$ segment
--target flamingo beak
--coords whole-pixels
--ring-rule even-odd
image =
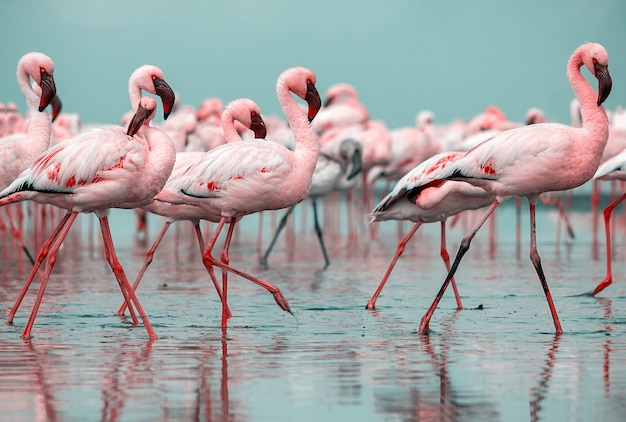
[[[612,79],[608,70],[608,66],[602,65],[597,62],[594,66],[595,75],[598,80],[598,94],[597,105],[600,106],[608,97],[611,91],[612,87]]]
[[[357,148],[352,156],[352,167],[350,172],[347,177],[348,180],[350,180],[356,176],[356,175],[362,171],[362,157],[361,150]]]
[[[325,101],[324,102],[323,107],[327,107],[333,103],[334,99],[333,97],[327,97]]]
[[[307,83],[307,91],[305,96],[305,100],[308,104],[308,117],[310,123],[317,114],[320,109],[322,104],[321,99],[317,90],[313,83]]]
[[[134,136],[139,130],[143,124],[154,111],[154,109],[145,108],[141,105],[139,105],[137,110],[128,126],[127,135]]]
[[[164,110],[164,119],[167,119],[173,109],[175,101],[175,96],[174,92],[171,88],[166,81],[160,78],[154,78],[153,82],[155,89],[157,95],[161,98]]]
[[[62,103],[58,95],[56,95],[52,98],[51,102],[52,110],[52,122],[54,122],[60,113],[62,108]]]
[[[262,118],[259,114],[254,114],[250,117],[252,121],[250,129],[254,131],[255,139],[265,139],[267,134],[266,127]]]
[[[52,75],[44,71],[41,71],[41,79],[40,86],[42,91],[40,99],[39,111],[41,112],[50,104],[51,100],[55,97],[56,93],[56,87],[54,79]]]

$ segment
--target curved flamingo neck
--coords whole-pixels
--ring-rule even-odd
[[[129,79],[129,98],[131,106],[131,110],[135,111],[139,104],[140,100],[142,96],[142,89],[139,85],[137,80],[134,78]]]
[[[30,80],[31,76],[26,70],[24,66],[19,66],[17,72],[17,78],[18,84],[24,96],[29,113],[29,122],[27,132],[30,139],[32,140],[31,147],[42,152],[48,148],[50,143],[51,131],[52,126],[50,116],[46,110],[38,111],[41,93],[41,88],[35,83],[31,84]]]
[[[27,106],[30,112],[38,111],[39,102],[41,94],[41,88],[35,83],[31,84],[30,80],[31,76],[22,65],[17,70],[17,81],[26,101]]]
[[[231,142],[242,139],[237,130],[234,123],[235,119],[233,111],[227,108],[223,113],[222,118],[222,126],[226,142]]]
[[[568,62],[567,75],[571,85],[580,105],[580,112],[582,119],[582,129],[595,133],[598,137],[593,139],[604,139],[604,143],[608,138],[608,117],[603,106],[597,106],[597,94],[587,80],[582,76],[581,69],[583,62],[582,57],[583,53],[583,49],[578,49],[572,55]]]
[[[279,79],[276,88],[277,97],[286,118],[293,133],[295,144],[294,156],[301,161],[298,165],[304,172],[312,174],[316,164],[319,154],[320,146],[318,138],[311,126],[305,113],[294,100],[292,96],[289,81]]]

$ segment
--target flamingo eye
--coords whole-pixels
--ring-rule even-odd
[[[46,69],[44,67],[40,67],[40,73],[46,73]]]
[[[592,61],[595,66],[598,62],[596,58],[594,57],[592,60]]]
[[[155,75],[151,75],[151,79],[154,81],[155,80],[159,78]]]
[[[255,111],[251,111],[251,116],[253,117],[257,116],[257,112]]]

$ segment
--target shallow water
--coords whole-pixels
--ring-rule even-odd
[[[504,203],[497,211],[497,238],[491,243],[487,225],[478,233],[456,276],[465,309],[458,312],[452,295],[447,292],[432,320],[428,337],[417,333],[419,321],[445,278],[445,268],[439,257],[439,224],[424,225],[410,242],[372,312],[363,308],[386,270],[399,238],[397,222],[378,223],[377,240],[369,241],[369,226],[362,220],[354,237],[327,216],[324,229],[332,265],[324,269],[309,211],[295,211],[297,224],[279,241],[266,269],[260,266],[257,239],[258,215],[244,218],[231,248],[230,263],[281,288],[295,316],[279,310],[270,294],[236,275],[229,278],[229,303],[233,312],[225,338],[220,328],[220,305],[186,224],[170,227],[137,293],[160,339],[150,342],[143,326],[132,326],[130,318],[113,316],[122,299],[114,279],[104,260],[93,216],[82,216],[62,249],[29,340],[20,339],[38,286],[33,286],[11,326],[0,324],[0,419],[16,421],[47,420],[165,420],[270,420],[274,421],[361,420],[405,421],[412,420],[622,420],[626,405],[626,297],[623,218],[616,216],[614,283],[597,299],[586,295],[605,274],[603,235],[594,243],[587,197],[579,197],[570,216],[577,238],[569,240],[562,230],[557,241],[557,214],[552,207],[538,206],[538,248],[565,334],[556,336],[543,292],[528,256],[528,210],[523,204],[521,244],[516,241],[514,200]],[[11,237],[3,231],[0,302],[6,316],[31,268]],[[129,211],[111,211],[111,222],[117,250],[129,278],[134,280],[147,246],[134,238],[134,215]],[[469,216],[448,230],[448,247],[452,258],[473,217]],[[263,245],[267,243],[278,214],[264,213]],[[163,222],[150,215],[150,242]],[[26,238],[29,245],[42,241],[29,231]]]

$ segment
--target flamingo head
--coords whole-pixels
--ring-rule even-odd
[[[601,64],[597,61],[595,61],[594,64],[595,75],[598,80],[598,94],[597,105],[600,106],[608,97],[611,91],[612,87],[612,79],[608,70],[608,64],[606,65]]]
[[[348,138],[341,142],[339,150],[340,155],[346,165],[348,170],[346,178],[350,180],[362,171],[362,144],[356,140]]]
[[[582,52],[582,61],[590,72],[595,76],[598,81],[598,90],[597,105],[600,106],[609,96],[612,86],[612,79],[608,70],[608,63],[609,59],[607,51],[602,45],[595,43],[586,43],[577,50]]]
[[[175,102],[175,94],[171,87],[167,83],[164,79],[154,76],[153,75],[152,79],[155,91],[157,95],[161,98],[163,104],[164,112],[164,119],[167,119],[173,109]]]
[[[156,109],[156,101],[151,97],[142,97],[135,113],[128,126],[127,135],[134,136],[139,130],[143,124],[147,123],[153,119],[155,115]]]
[[[52,73],[48,73],[44,67],[40,67],[40,78],[39,85],[41,88],[41,92],[39,108],[38,110],[41,112],[47,107],[56,95],[56,85]]]
[[[307,89],[306,94],[304,98],[308,105],[308,117],[310,123],[317,114],[322,106],[322,102],[318,92],[315,86],[314,81],[307,80]]]
[[[265,139],[267,135],[267,130],[264,122],[261,116],[258,112],[253,110],[250,113],[251,122],[250,129],[254,131],[254,135],[255,139]]]

